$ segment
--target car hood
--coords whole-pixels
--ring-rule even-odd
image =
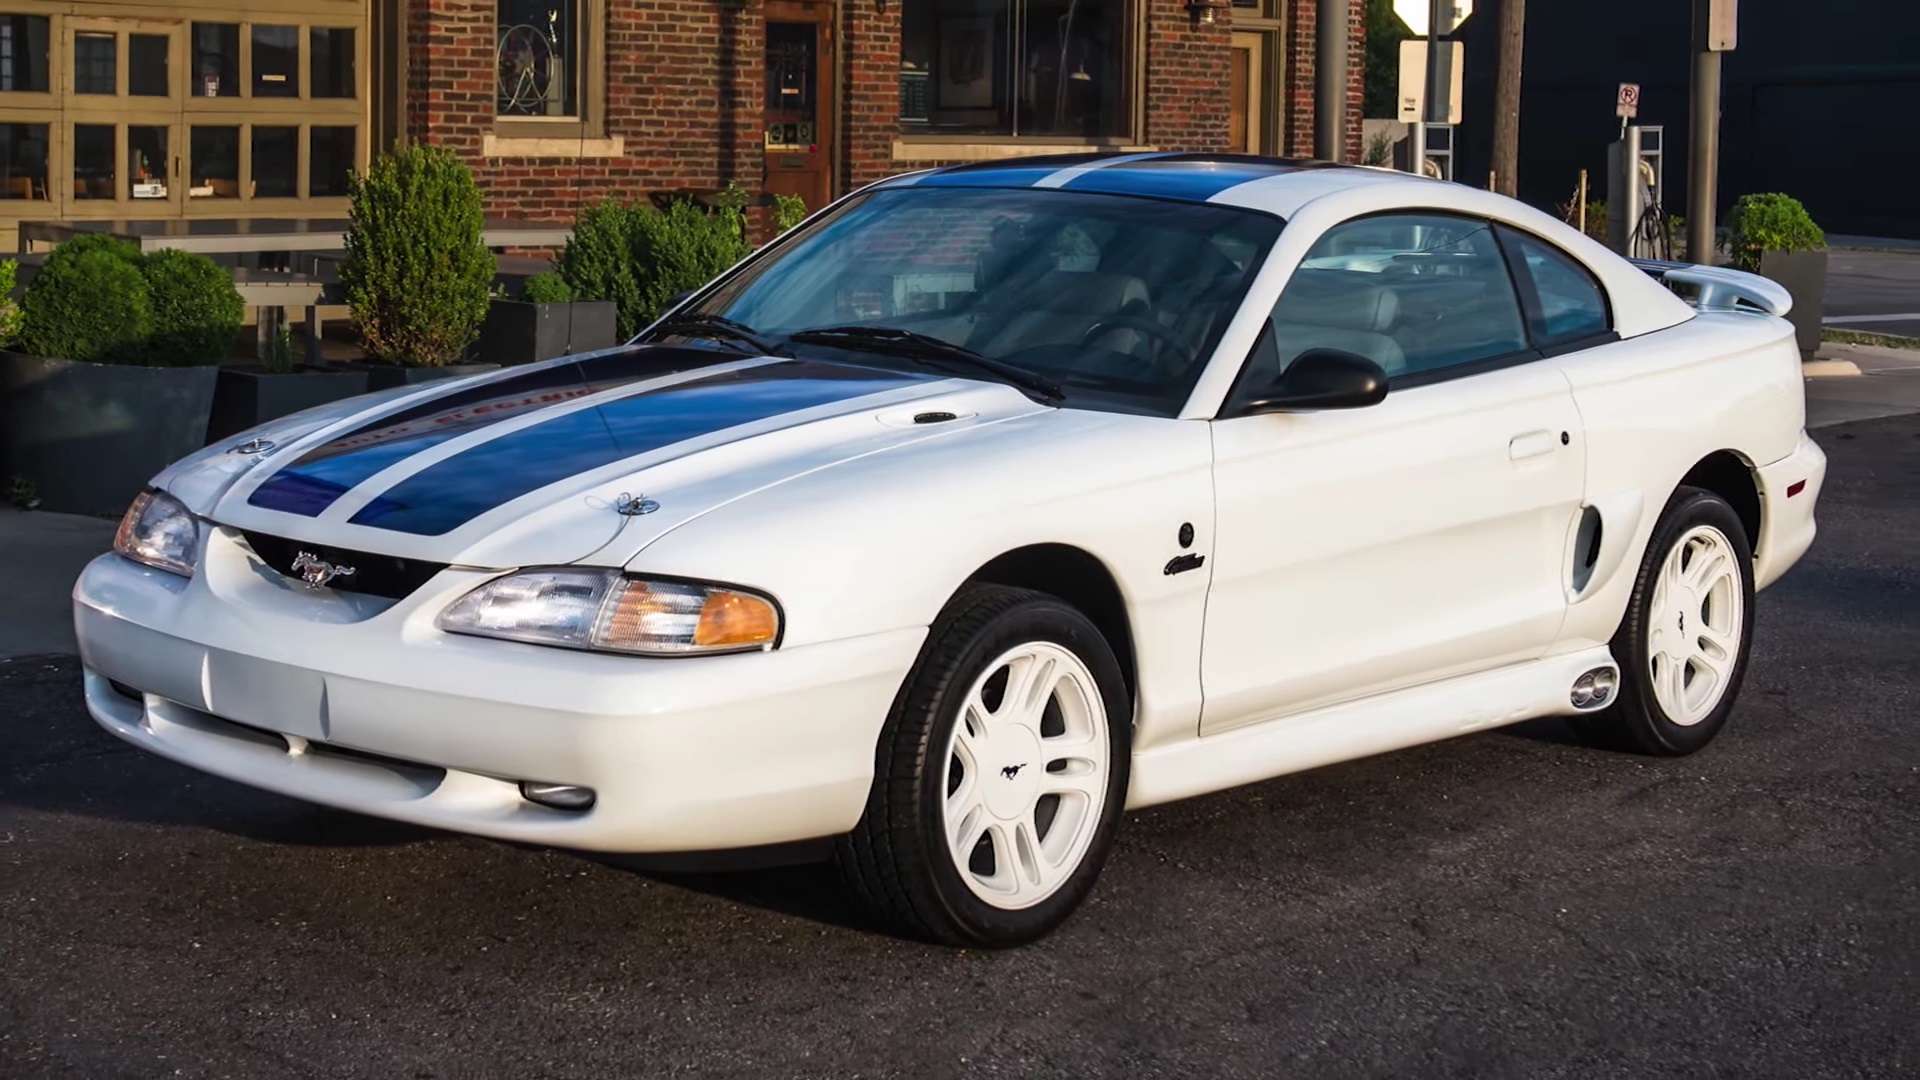
[[[629,347],[346,402],[286,418],[213,445],[161,474],[155,483],[221,526],[333,548],[443,564],[498,568],[583,562],[619,566],[653,539],[715,508],[806,473],[1045,409],[1008,386],[831,362],[767,357],[717,362],[711,350],[657,346]]]

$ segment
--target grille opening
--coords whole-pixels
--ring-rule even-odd
[[[291,568],[302,551],[336,565],[353,567],[355,573],[334,580],[325,587],[337,591],[376,596],[394,600],[403,599],[445,569],[448,565],[310,543],[247,530],[237,530],[253,553],[282,576],[298,582],[301,576]]]
[[[381,767],[421,781],[436,782],[445,777],[446,769],[324,742],[310,740],[307,744],[307,752],[310,756],[325,757]]]
[[[134,702],[139,703],[144,701],[144,696],[141,691],[121,682],[109,679],[107,684],[114,692]]]

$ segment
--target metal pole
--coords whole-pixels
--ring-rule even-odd
[[[1440,27],[1447,9],[1451,6],[1447,0],[1429,0],[1429,19],[1426,39],[1425,89],[1421,123],[1413,126],[1409,167],[1414,174],[1424,176],[1427,153],[1427,123],[1445,123],[1447,116],[1444,85],[1442,81],[1439,60]]]
[[[1687,259],[1697,264],[1712,265],[1714,261],[1715,222],[1717,190],[1719,104],[1721,93],[1721,57],[1719,52],[1707,50],[1705,40],[1695,40],[1688,172]]]
[[[1618,159],[1615,163],[1616,171],[1609,201],[1610,246],[1621,255],[1631,257],[1635,255],[1635,239],[1639,222],[1643,212],[1639,169],[1641,130],[1638,125],[1628,125],[1623,132]]]
[[[1344,160],[1349,48],[1348,0],[1318,0],[1316,35],[1315,155],[1322,160],[1338,163]]]

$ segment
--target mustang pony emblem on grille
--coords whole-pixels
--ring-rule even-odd
[[[355,568],[329,563],[310,552],[304,550],[297,553],[291,565],[292,571],[297,574],[308,588],[317,589],[327,585],[336,579],[349,577],[355,574]]]

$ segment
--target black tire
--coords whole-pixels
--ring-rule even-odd
[[[874,782],[863,817],[854,830],[836,844],[835,861],[850,894],[878,920],[907,935],[955,946],[1000,948],[1020,945],[1044,936],[1065,921],[1090,893],[1110,850],[1127,792],[1131,746],[1131,702],[1114,652],[1100,631],[1073,606],[1044,593],[998,586],[978,586],[965,589],[936,620],[921,655],[903,685],[878,741]],[[1106,721],[1110,767],[1092,838],[1078,864],[1051,895],[1030,907],[1011,910],[986,903],[970,890],[951,856],[943,825],[947,747],[963,703],[988,664],[1019,644],[1048,642],[1074,654],[1094,677]]]
[[[1574,728],[1589,743],[1602,747],[1659,756],[1685,756],[1706,747],[1724,726],[1736,702],[1747,665],[1752,636],[1754,587],[1751,541],[1734,509],[1719,495],[1701,488],[1683,487],[1674,493],[1654,530],[1637,574],[1628,608],[1610,647],[1621,668],[1621,692],[1615,704],[1602,712],[1576,718]],[[1648,649],[1654,631],[1652,606],[1659,573],[1678,542],[1700,525],[1717,530],[1732,547],[1740,597],[1739,635],[1724,689],[1712,710],[1694,724],[1677,723],[1662,704],[1654,688]]]

